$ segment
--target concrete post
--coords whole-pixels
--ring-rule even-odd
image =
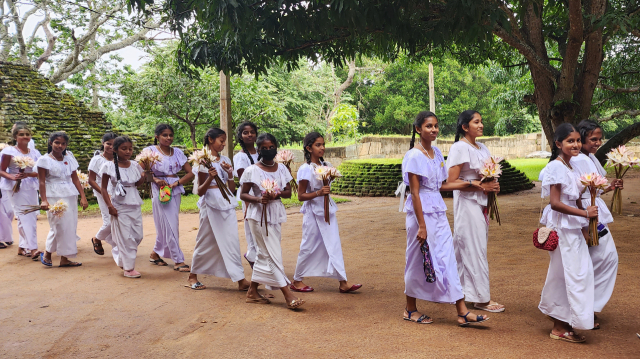
[[[231,113],[231,102],[230,79],[222,70],[220,73],[220,128],[227,133],[227,145],[223,151],[223,155],[229,157],[232,161],[233,157],[233,149],[235,145],[233,139],[234,139],[233,132],[233,125]]]
[[[432,63],[429,63],[429,77],[428,81],[429,95],[429,110],[434,113],[435,113],[435,100],[434,79],[434,71]],[[437,140],[432,144],[437,146]]]
[[[547,139],[545,134],[543,130],[542,132],[541,137],[541,151],[546,151],[547,143]]]

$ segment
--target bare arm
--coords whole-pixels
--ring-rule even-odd
[[[309,180],[300,180],[298,184],[298,191],[297,195],[299,201],[308,201],[324,195],[331,194],[330,186],[323,186],[320,190],[313,192],[307,193],[306,191],[309,185]]]
[[[284,190],[282,191],[274,197],[274,199],[283,198],[291,198],[292,194],[292,192],[291,187],[289,183],[287,183]]]
[[[92,170],[90,170],[89,173],[89,178],[88,182],[92,189],[99,193],[101,196],[102,194],[101,188],[100,186],[96,181],[97,173]]]
[[[419,226],[418,232],[416,238],[419,241],[421,246],[426,240],[427,236],[426,222],[425,224],[422,208],[421,200],[419,195],[420,183],[420,176],[409,172],[409,177],[410,189],[414,212]]]
[[[199,172],[198,175],[198,183],[199,185],[197,190],[199,196],[204,196],[210,186],[217,171],[213,167],[209,169],[208,173]]]
[[[248,182],[249,183],[244,183],[241,188],[241,192],[240,199],[245,202],[248,203],[258,203],[267,204],[271,199],[269,195],[265,194],[261,196],[254,196],[248,193],[251,191],[252,183]]]
[[[14,181],[21,178],[24,174],[10,174],[6,172],[7,169],[11,161],[12,156],[8,155],[3,155],[1,160],[0,163],[0,177],[6,178],[6,179]]]
[[[598,210],[597,206],[590,206],[586,209],[575,208],[568,205],[564,203],[560,200],[561,194],[561,184],[555,184],[550,187],[550,202],[551,208],[555,211],[565,214],[573,215],[581,217],[590,218],[594,218],[598,216]]]
[[[474,180],[476,181],[472,181],[472,185],[465,188],[459,189],[462,191],[475,192],[473,191],[494,192],[499,192],[500,188],[499,183],[495,180],[491,182],[481,182],[478,180]],[[454,183],[459,180],[460,175],[463,164],[450,167],[448,173],[447,183]],[[452,190],[444,186],[440,190]]]
[[[187,174],[181,178],[171,186],[173,188],[179,185],[184,185],[184,183],[186,183],[190,181],[192,181],[195,176],[192,172],[192,167],[190,163],[186,162],[183,166],[182,168],[187,172]]]
[[[109,210],[109,213],[114,216],[117,217],[117,211],[113,205],[111,201],[111,199],[109,195],[105,195],[107,196],[103,196],[103,198]],[[101,182],[101,191],[106,194],[108,193],[107,189],[109,184],[110,178],[111,177],[107,174],[103,174]]]
[[[43,168],[38,168],[39,190],[40,195],[41,199],[41,209],[45,211],[49,209],[49,206],[47,198],[46,187],[46,174],[47,170]]]

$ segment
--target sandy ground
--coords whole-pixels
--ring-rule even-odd
[[[200,280],[209,287],[203,291],[194,291],[183,287],[188,277],[169,268],[152,266],[147,260],[156,236],[151,216],[144,216],[145,237],[139,249],[137,268],[144,276],[140,279],[126,279],[108,255],[101,257],[93,254],[90,239],[101,224],[99,218],[81,219],[78,230],[80,236],[78,260],[84,262],[81,268],[49,268],[16,255],[17,246],[0,251],[0,271],[2,275],[0,321],[0,358],[46,357],[110,358],[212,357],[227,358],[272,357],[461,357],[469,358],[526,357],[580,358],[595,357],[640,357],[640,342],[635,333],[640,331],[639,306],[640,290],[636,273],[640,253],[637,235],[640,225],[640,178],[628,178],[624,192],[625,210],[611,226],[620,256],[619,276],[613,298],[600,316],[601,330],[584,332],[589,340],[584,344],[571,344],[548,339],[551,323],[536,309],[548,266],[548,254],[531,245],[531,234],[537,224],[540,202],[538,189],[499,197],[503,226],[491,223],[489,253],[493,298],[507,306],[506,313],[494,314],[484,327],[458,328],[453,305],[419,302],[419,309],[436,319],[433,325],[419,325],[403,321],[404,290],[405,215],[398,212],[398,200],[391,198],[354,198],[353,202],[340,205],[338,215],[349,282],[365,285],[360,291],[352,294],[339,294],[337,281],[311,277],[305,281],[317,289],[314,293],[301,295],[308,303],[297,311],[288,310],[279,291],[271,305],[244,304],[245,293],[237,291],[237,285],[224,279],[204,275]],[[293,276],[301,233],[302,216],[294,207],[288,210],[288,221],[283,227],[284,264],[289,277]],[[183,214],[181,218],[181,245],[189,263],[198,224],[197,214]],[[38,222],[39,243],[43,249],[48,227],[46,219]],[[245,250],[244,233],[240,229],[241,248]],[[246,277],[252,275],[249,266],[244,262]],[[452,208],[451,199],[446,199],[447,205]]]

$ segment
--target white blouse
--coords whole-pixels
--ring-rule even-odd
[[[108,162],[112,162],[105,158],[102,154],[97,151],[93,158],[91,160],[88,166],[88,171],[92,171],[97,174],[96,181],[99,187],[102,185],[101,180],[100,171],[103,165]],[[107,188],[108,195],[112,195],[113,186],[110,181]],[[100,195],[97,191],[93,190],[94,196],[98,197]]]
[[[72,181],[71,176],[72,172],[78,171],[78,163],[73,155],[68,151],[61,162],[49,154],[42,156],[37,161],[36,166],[47,170],[45,179],[46,191],[47,197],[63,197],[78,196],[79,193]]]
[[[244,151],[240,151],[234,155],[233,159],[234,167],[234,171],[233,173],[235,177],[239,177],[238,174],[238,170],[245,169],[252,165],[251,160],[250,162],[248,155]],[[251,154],[251,158],[253,159],[253,164],[257,163],[259,154],[256,152],[255,154]]]
[[[578,208],[576,202],[580,198],[579,177],[579,173],[575,169],[571,170],[560,161],[556,160],[552,160],[544,167],[539,176],[539,179],[542,183],[542,198],[549,197],[551,185],[561,184],[561,194],[560,199],[562,203],[574,208]],[[551,209],[551,204],[544,209],[540,223],[548,227],[559,229],[579,229],[588,226],[588,220],[584,217],[560,213]]]
[[[484,161],[492,155],[484,144],[477,142],[478,148],[477,148],[462,140],[453,144],[450,149],[447,158],[447,171],[452,167],[462,164],[462,166],[459,178],[465,180],[478,180],[482,177],[479,173],[484,165]],[[474,201],[480,205],[487,206],[488,196],[482,191],[453,191],[461,196]]]
[[[261,196],[264,189],[261,185],[262,180],[268,178],[276,181],[283,191],[289,181],[293,179],[287,168],[282,164],[277,164],[279,168],[274,172],[268,172],[264,171],[256,165],[249,166],[244,172],[240,180],[241,187],[245,183],[252,183],[251,194],[254,196]],[[271,224],[277,224],[286,222],[286,211],[284,205],[280,199],[270,201],[267,205],[267,222]],[[260,222],[262,213],[263,205],[260,203],[248,203],[248,208],[246,212],[246,218],[255,220]]]
[[[198,202],[198,208],[202,209],[206,206],[219,210],[224,210],[235,209],[238,204],[235,196],[231,194],[226,193],[230,200],[230,202],[223,197],[220,188],[209,188],[203,196],[201,196]],[[232,165],[228,157],[220,155],[220,162],[213,163],[212,167],[216,169],[221,180],[226,184],[231,179],[228,173],[222,169],[221,162],[223,162]],[[197,177],[199,172],[208,174],[208,169],[204,166],[197,166],[193,167],[192,171]],[[211,181],[210,186],[214,186],[216,185],[215,181]]]
[[[15,174],[19,173],[19,168],[14,161],[14,157],[19,157],[24,156],[32,158],[36,164],[41,155],[37,149],[30,149],[29,154],[24,154],[14,146],[8,146],[0,152],[0,159],[4,156],[11,156],[11,162],[7,168],[6,172],[10,174]],[[37,177],[28,177],[21,180],[21,188],[27,190],[38,190],[39,186],[38,179]],[[3,177],[0,181],[0,189],[7,190],[12,190],[16,181],[10,180]],[[36,167],[28,167],[23,171],[26,173],[38,172]]]
[[[302,180],[307,180],[309,184],[306,189],[306,193],[315,192],[323,188],[323,182],[316,177],[315,170],[318,166],[314,163],[309,164],[305,163],[298,168],[297,179],[298,183]],[[304,202],[300,211],[303,215],[309,211],[318,216],[324,216],[324,196],[320,196]],[[337,206],[333,199],[329,196],[329,213],[334,214],[337,210]],[[326,166],[334,167],[328,162],[324,162],[325,167]]]
[[[136,206],[141,206],[143,203],[136,185],[142,176],[144,171],[138,163],[134,161],[130,161],[130,166],[126,168],[119,167],[120,178],[126,192],[125,196],[112,195],[111,200],[113,204]],[[112,188],[115,188],[117,180],[115,169],[115,163],[111,161],[107,161],[101,168],[99,174],[101,179],[104,175],[108,175]]]

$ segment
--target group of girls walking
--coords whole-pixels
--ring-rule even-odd
[[[476,309],[495,313],[505,311],[505,306],[491,300],[487,251],[489,221],[487,207],[487,193],[500,191],[498,181],[481,181],[480,171],[490,154],[487,148],[476,140],[483,132],[482,116],[476,111],[470,110],[461,113],[458,118],[455,142],[451,147],[446,161],[438,148],[432,145],[439,132],[437,116],[431,112],[420,112],[415,119],[410,149],[405,155],[402,164],[403,183],[411,190],[405,203],[407,240],[405,278],[406,307],[403,316],[405,320],[428,325],[434,320],[417,310],[416,298],[433,302],[455,304],[460,327],[487,321],[488,317],[471,313],[464,302],[473,302]],[[616,249],[607,224],[614,221],[603,200],[598,197],[596,206],[590,206],[590,196],[581,192],[578,183],[579,175],[597,172],[604,176],[606,172],[594,155],[602,143],[603,132],[595,122],[584,120],[576,128],[568,123],[560,125],[555,132],[551,159],[540,175],[542,186],[542,198],[550,197],[550,203],[542,213],[541,223],[557,231],[559,239],[558,249],[549,252],[551,262],[538,308],[554,322],[550,338],[571,342],[583,342],[586,338],[575,333],[574,329],[600,329],[594,319],[611,297],[617,273],[618,259]],[[600,245],[588,249],[586,241],[588,219],[597,217],[600,224]],[[454,230],[452,235],[446,215],[446,206],[439,191],[454,191]],[[606,192],[623,186],[622,180],[614,180]]]

